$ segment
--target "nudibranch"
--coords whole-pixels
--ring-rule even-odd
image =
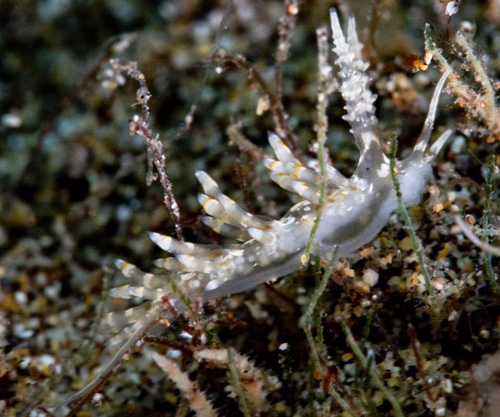
[[[303,266],[304,256],[317,214],[320,178],[317,170],[301,163],[276,134],[269,134],[269,142],[277,158],[262,161],[269,171],[271,179],[281,187],[300,196],[301,201],[293,206],[281,220],[250,214],[240,207],[235,201],[223,194],[216,182],[206,172],[198,171],[196,175],[204,191],[198,198],[207,215],[203,219],[204,224],[216,231],[239,242],[226,247],[182,242],[157,233],[149,233],[152,241],[172,256],[155,261],[156,265],[165,271],[162,275],[143,272],[131,264],[120,260],[117,265],[130,284],[110,290],[113,297],[126,298],[138,297],[148,302],[121,313],[111,313],[109,322],[129,337],[101,375],[117,364],[121,357],[145,332],[162,318],[171,318],[171,306],[179,312],[185,311],[185,298],[206,302],[253,288],[260,284],[290,274]],[[320,221],[311,246],[319,249],[321,255],[327,255],[335,250],[338,257],[348,256],[376,237],[399,205],[391,175],[389,158],[384,151],[377,133],[374,103],[376,96],[369,91],[370,79],[366,72],[368,65],[362,59],[361,52],[362,46],[357,37],[354,18],[349,18],[346,38],[343,34],[336,11],[331,10],[332,33],[341,93],[344,100],[347,120],[360,153],[358,166],[349,179],[328,163],[325,172],[326,196],[322,208]],[[410,207],[418,204],[432,175],[431,163],[446,142],[452,131],[447,130],[429,147],[439,97],[448,76],[448,71],[439,80],[432,97],[423,129],[411,154],[406,158],[396,162],[398,180],[404,205]],[[82,391],[68,400],[79,398],[98,384],[99,377]]]

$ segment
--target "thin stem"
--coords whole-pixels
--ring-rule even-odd
[[[303,319],[306,338],[310,347],[312,360],[311,367],[311,375],[317,370],[319,370],[323,376],[325,371],[319,356],[317,346],[317,341],[315,341],[312,332],[312,324],[316,309],[320,299],[326,288],[329,279],[337,258],[337,247],[335,247],[334,251],[327,267],[314,292]],[[342,408],[353,415],[357,415],[355,408],[356,408],[356,403],[350,404],[336,391],[332,384],[329,384],[328,391],[329,393]],[[313,384],[310,380],[309,385]]]
[[[491,196],[493,189],[493,175],[495,167],[495,156],[491,155],[488,165],[488,169],[486,177],[486,185],[485,189],[486,195],[486,208],[483,213],[482,224],[482,230],[488,230],[491,214]],[[483,253],[484,261],[484,266],[492,289],[495,294],[499,294],[500,290],[499,286],[496,280],[492,265],[491,254],[486,251]],[[489,244],[489,238],[485,233],[482,240],[487,244]]]
[[[427,291],[433,301],[436,299],[436,295],[432,285],[430,276],[423,258],[423,246],[416,234],[410,217],[404,205],[397,175],[396,160],[396,153],[397,143],[395,135],[392,135],[391,142],[390,167],[392,179],[398,202],[399,211],[405,223],[405,227],[411,238],[413,249],[417,255],[418,261],[423,274]]]
[[[495,104],[495,93],[488,76],[485,71],[481,63],[475,55],[471,47],[462,33],[458,32],[456,36],[456,40],[458,44],[462,49],[466,55],[467,60],[470,62],[477,75],[477,79],[484,89],[485,95],[486,113],[488,129],[493,130],[495,129],[498,123],[498,111]]]
[[[282,83],[283,65],[287,60],[289,55],[291,35],[295,26],[296,18],[299,10],[298,5],[296,0],[285,0],[285,14],[280,19],[278,30],[279,38],[276,51],[276,56],[274,70],[275,86],[276,96],[279,102],[282,102]]]
[[[360,347],[364,350],[364,346],[368,339],[371,329],[371,325],[372,325],[376,310],[376,304],[377,304],[374,300],[371,304],[370,309],[366,318],[366,323],[364,327],[363,332],[362,338],[360,342]]]
[[[78,392],[66,399],[58,403],[51,405],[45,405],[48,409],[58,408],[65,405],[77,402],[75,406],[66,417],[70,417],[76,414],[92,396],[109,378],[122,361],[126,353],[153,327],[159,322],[161,318],[160,314],[155,314],[148,320],[140,328],[135,331],[106,365],[93,380]]]
[[[425,45],[425,49],[430,51],[437,60],[441,68],[442,72],[444,72],[450,68],[451,68],[447,60],[441,53],[440,49],[436,45],[432,38],[431,29],[430,24],[426,23],[424,30]]]
[[[409,336],[411,341],[412,347],[415,357],[416,365],[417,369],[422,385],[423,391],[425,391],[430,401],[433,402],[435,401],[431,391],[428,379],[425,372],[424,364],[423,359],[421,353],[421,345],[418,339],[415,327],[410,322],[407,327]]]
[[[343,319],[337,316],[336,320],[341,326],[346,336],[346,341],[357,358],[363,368],[367,370],[376,387],[382,392],[385,397],[391,404],[397,417],[404,417],[404,414],[398,401],[394,395],[390,392],[384,384],[375,367],[370,364],[366,356],[362,352],[355,340],[349,328]]]
[[[319,301],[326,288],[329,279],[335,264],[337,257],[338,248],[336,245],[333,252],[331,258],[315,291],[308,306],[306,313],[306,318],[311,319],[313,315]]]
[[[326,165],[328,156],[325,146],[327,138],[328,124],[328,120],[326,112],[328,105],[329,86],[331,81],[328,60],[328,33],[326,28],[323,27],[316,30],[318,50],[318,66],[319,74],[318,78],[319,82],[318,91],[317,114],[317,147],[319,170],[319,199],[316,216],[310,236],[306,246],[305,253],[302,262],[304,265],[308,263],[315,235],[318,229],[321,219],[322,211],[326,197]]]
[[[228,353],[228,365],[231,376],[232,384],[235,390],[238,397],[240,409],[244,416],[245,417],[252,417],[244,394],[240,379],[239,374],[234,362],[234,355],[233,351],[230,347],[227,351]]]
[[[150,114],[150,110],[148,104],[151,94],[148,89],[145,76],[138,69],[136,62],[127,62],[122,65],[128,76],[136,80],[140,86],[136,93],[137,99],[136,105],[141,105],[142,117],[135,115],[129,124],[131,135],[138,135],[142,137],[146,143],[148,154],[148,163],[147,182],[148,186],[159,177],[164,193],[164,203],[171,216],[176,232],[177,237],[180,241],[184,241],[179,207],[173,193],[173,187],[169,177],[166,172],[165,157],[163,149],[163,144],[158,133],[154,133],[151,127]]]
[[[336,247],[327,267],[314,292],[305,314],[304,317],[304,330],[311,349],[313,359],[315,366],[315,368],[323,372],[323,368],[316,348],[316,344],[312,332],[312,326],[314,314],[318,303],[325,290],[336,260],[337,251],[337,247]]]
[[[474,244],[482,250],[492,255],[500,257],[500,248],[491,245],[479,239],[460,216],[455,216],[455,221],[461,230],[464,235]]]

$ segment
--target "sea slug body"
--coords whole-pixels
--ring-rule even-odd
[[[130,346],[163,315],[172,318],[164,298],[181,313],[186,309],[178,294],[205,302],[250,289],[262,283],[290,274],[303,266],[304,256],[317,214],[320,176],[315,170],[303,165],[277,135],[269,134],[269,142],[277,158],[263,160],[272,180],[281,187],[300,196],[303,200],[292,207],[284,217],[279,220],[250,214],[222,192],[216,182],[206,172],[198,171],[196,175],[203,189],[198,199],[207,215],[203,219],[204,224],[221,234],[241,242],[227,247],[182,242],[157,233],[150,233],[151,240],[172,256],[155,261],[156,265],[166,271],[161,275],[142,272],[132,264],[119,260],[116,265],[131,282],[127,285],[110,290],[113,297],[127,298],[138,297],[149,302],[120,313],[111,313],[109,322],[129,338],[106,368],[114,367]],[[388,157],[384,152],[377,133],[374,103],[376,98],[369,90],[369,77],[366,72],[368,65],[361,58],[362,45],[358,42],[354,18],[349,18],[346,38],[343,34],[336,11],[331,10],[333,40],[340,81],[340,91],[346,104],[346,116],[360,153],[359,164],[350,178],[344,176],[329,163],[326,167],[326,194],[319,225],[311,246],[319,249],[323,256],[336,251],[338,258],[350,255],[376,237],[399,205],[391,176]],[[432,146],[428,146],[440,95],[449,72],[440,79],[435,89],[422,132],[411,154],[406,159],[395,161],[404,206],[410,207],[418,204],[432,175],[431,163],[446,142],[452,131],[447,129]],[[95,386],[95,382],[67,401],[80,397]]]
[[[166,271],[164,276],[148,274],[123,261],[116,262],[125,276],[139,282],[112,290],[112,296],[126,298],[134,296],[160,303],[163,297],[173,293],[172,282],[181,293],[193,299],[201,297],[205,302],[250,289],[260,284],[286,275],[300,268],[317,213],[319,198],[319,173],[298,161],[277,135],[271,133],[268,139],[277,159],[264,159],[264,164],[269,170],[271,179],[281,187],[300,196],[303,200],[292,207],[284,217],[278,220],[250,214],[222,192],[216,182],[206,172],[198,171],[196,175],[204,191],[198,198],[206,214],[202,221],[217,232],[243,242],[226,247],[180,242],[168,236],[150,232],[150,238],[161,248],[173,256],[157,260],[155,264]],[[334,47],[341,80],[340,90],[345,101],[347,113],[344,117],[350,124],[360,153],[358,166],[350,178],[346,178],[329,163],[326,167],[326,200],[321,212],[321,220],[311,246],[320,248],[321,254],[328,254],[336,248],[339,257],[351,254],[370,241],[379,233],[398,206],[389,166],[389,158],[385,155],[376,132],[375,97],[368,88],[369,78],[365,71],[368,65],[362,61],[360,44],[357,37],[354,18],[348,20],[347,40],[342,32],[336,11],[332,11],[331,16]],[[403,202],[406,207],[417,205],[432,175],[431,163],[452,132],[448,129],[428,150],[428,143],[432,130],[439,97],[447,77],[446,72],[438,83],[432,98],[423,130],[411,155],[396,163]],[[138,308],[139,316],[130,312],[128,320],[134,322],[142,314]],[[171,297],[176,308],[181,308],[180,303]]]
[[[281,187],[300,196],[303,200],[292,207],[284,217],[279,220],[251,214],[242,209],[235,201],[223,194],[216,182],[206,172],[198,171],[196,175],[204,191],[197,197],[207,215],[203,219],[204,224],[221,234],[242,242],[226,247],[181,242],[157,233],[149,233],[151,240],[172,256],[155,261],[155,265],[165,270],[163,276],[144,273],[129,263],[119,260],[116,265],[132,282],[128,285],[110,290],[113,297],[127,298],[138,297],[158,305],[160,310],[165,295],[178,311],[184,311],[183,303],[172,294],[179,292],[191,299],[201,299],[205,302],[250,289],[260,284],[289,274],[300,268],[316,217],[319,198],[319,173],[303,165],[277,135],[270,133],[269,142],[276,156],[275,160],[266,158],[263,162],[268,169],[271,179]],[[324,255],[336,249],[338,257],[348,256],[376,237],[398,205],[387,157],[376,132],[375,97],[368,88],[369,78],[365,71],[368,65],[361,60],[362,45],[358,42],[354,18],[348,20],[347,40],[341,29],[337,14],[332,10],[331,15],[334,48],[341,81],[340,90],[345,101],[347,113],[344,117],[350,124],[360,155],[358,165],[350,179],[344,176],[329,163],[326,167],[326,199],[321,211],[321,219],[312,243]],[[450,135],[452,130],[445,131],[428,150],[428,146],[440,94],[449,73],[445,73],[436,86],[422,132],[410,156],[396,163],[403,203],[407,207],[418,205],[432,174],[431,163]],[[146,320],[145,305],[128,310],[125,314],[117,313],[110,315],[110,323],[117,327],[132,323],[135,330]]]

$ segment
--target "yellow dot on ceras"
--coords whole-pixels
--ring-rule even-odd
[[[213,199],[207,196],[204,197],[206,197],[202,203],[202,207],[205,208],[206,204],[210,201],[213,200]]]
[[[308,261],[308,256],[305,254],[303,254],[300,259],[301,259],[302,266],[303,264],[304,266],[307,265]]]
[[[351,360],[353,358],[353,354],[349,352],[344,354],[343,354],[341,358],[343,362],[347,362]]]

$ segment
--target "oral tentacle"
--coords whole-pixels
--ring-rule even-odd
[[[432,133],[440,96],[447,79],[451,72],[451,67],[444,72],[435,88],[429,107],[422,131],[418,139],[413,152],[417,157],[421,157],[427,148],[430,137]]]

